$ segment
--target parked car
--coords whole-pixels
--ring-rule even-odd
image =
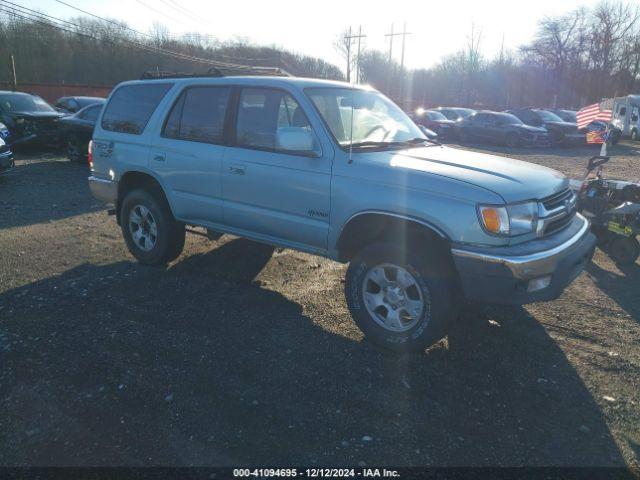
[[[56,111],[41,97],[22,92],[0,91],[0,120],[8,129],[12,146],[29,143],[36,143],[40,145],[57,145],[59,141],[59,132],[56,121],[64,115]]]
[[[410,116],[416,124],[424,126],[437,134],[440,139],[451,139],[457,137],[456,122],[448,119],[441,113],[435,110],[427,110],[419,108]]]
[[[461,121],[476,113],[476,110],[471,109],[467,108],[453,107],[438,107],[436,110],[442,114],[448,119],[457,122]]]
[[[550,111],[562,119],[563,121],[571,123],[577,123],[577,112],[572,110],[560,109],[554,109]]]
[[[370,340],[395,351],[421,350],[444,336],[464,297],[487,302],[518,304],[553,299],[579,274],[594,252],[595,240],[587,220],[575,212],[575,199],[567,178],[556,170],[512,159],[445,147],[429,141],[401,109],[375,90],[346,83],[311,79],[272,77],[217,77],[127,81],[114,88],[97,122],[91,145],[89,184],[95,198],[111,205],[130,253],[143,264],[165,264],[177,258],[183,250],[186,225],[199,225],[213,232],[228,233],[349,263],[345,281],[346,302],[356,322]]]
[[[0,139],[0,175],[4,174],[10,170],[14,167],[14,157],[13,153],[10,148],[1,137]]]
[[[479,111],[461,122],[458,127],[460,140],[464,142],[479,141],[486,143],[495,143],[505,145],[509,147],[528,146],[548,146],[549,140],[546,129],[526,125],[518,118],[508,113],[487,111]]]
[[[58,122],[61,132],[61,136],[65,143],[66,147],[67,156],[70,160],[78,162],[85,162],[87,158],[88,148],[88,144],[91,139],[96,122],[105,100],[100,98],[100,102],[86,106],[74,114],[61,118]]]
[[[100,103],[104,103],[105,99],[101,97],[77,96],[60,97],[54,104],[55,109],[61,112],[70,114],[75,113],[89,105]]]
[[[548,133],[550,142],[557,145],[563,144],[565,145],[572,144],[584,144],[585,140],[585,136],[578,131],[576,122],[566,122],[550,111],[541,109],[529,108],[522,108],[507,111],[517,117],[527,125],[546,129]]]

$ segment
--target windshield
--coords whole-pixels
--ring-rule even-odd
[[[429,119],[435,121],[440,121],[447,120],[447,119],[442,113],[435,111],[427,111],[426,114]]]
[[[505,113],[501,113],[496,115],[496,116],[498,123],[503,124],[513,124],[520,125],[524,123],[517,117],[511,114]]]
[[[390,144],[418,139],[427,140],[421,131],[399,107],[378,92],[349,88],[312,88],[305,90],[336,140],[341,146],[347,147],[352,141],[354,145],[372,142],[380,144]]]
[[[475,113],[475,110],[462,108],[458,108],[458,109],[453,110],[461,116],[466,119],[474,113]]]
[[[563,121],[560,117],[553,113],[548,111],[542,110],[538,110],[538,114],[542,120],[546,121],[559,122],[563,122]]]
[[[18,94],[12,94],[0,95],[0,106],[7,112],[51,112],[56,111],[45,101],[39,97],[26,94]]]
[[[565,110],[557,112],[557,115],[564,120],[568,122],[577,123],[576,112]]]

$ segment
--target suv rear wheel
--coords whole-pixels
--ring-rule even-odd
[[[128,192],[122,203],[120,214],[120,220],[123,236],[130,252],[140,263],[151,265],[160,265],[168,263],[178,257],[183,250],[185,239],[185,229],[183,224],[176,221],[164,199],[158,199],[159,195],[140,189],[136,189]]]
[[[364,248],[351,262],[347,271],[345,285],[345,293],[348,306],[354,319],[367,338],[379,346],[399,352],[411,352],[423,350],[445,336],[447,328],[453,316],[451,284],[442,268],[437,266],[440,262],[432,260],[429,255],[418,255],[392,244],[384,243],[376,243]]]

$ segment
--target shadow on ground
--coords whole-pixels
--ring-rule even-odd
[[[497,309],[479,313],[468,312],[446,341],[417,357],[401,358],[379,352],[367,344],[337,335],[322,328],[322,318],[309,318],[298,304],[253,280],[271,258],[273,248],[237,239],[207,253],[188,257],[167,269],[145,267],[125,261],[103,266],[83,265],[56,276],[0,295],[0,464],[5,465],[250,465],[356,465],[360,462],[373,465],[625,465],[595,401],[569,362],[541,325],[523,309]]]
[[[15,168],[7,174],[0,177],[0,229],[29,225],[61,219],[103,209],[90,194],[87,179],[89,172],[88,166],[63,160],[51,161],[52,154],[42,154],[41,161],[24,162],[18,161]],[[77,199],[87,199],[81,202]]]
[[[627,266],[619,266],[621,274],[615,273],[602,268],[593,261],[586,268],[587,271],[593,278],[597,287],[607,294],[611,298],[637,322],[640,323],[640,306],[638,302],[638,285],[640,285],[640,264],[636,262],[635,264]]]

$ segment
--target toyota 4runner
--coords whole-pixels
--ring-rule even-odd
[[[114,89],[98,120],[90,148],[90,187],[96,198],[112,205],[129,251],[142,263],[157,265],[173,261],[183,250],[186,225],[202,226],[211,232],[228,233],[349,263],[345,284],[346,301],[353,317],[366,336],[375,343],[397,351],[421,350],[444,336],[448,325],[463,298],[492,303],[520,304],[556,298],[581,271],[593,254],[595,240],[586,219],[575,211],[575,197],[566,178],[555,170],[507,158],[444,147],[430,140],[396,105],[374,89],[337,82],[281,77],[228,77],[220,78],[176,78],[124,82]]]

